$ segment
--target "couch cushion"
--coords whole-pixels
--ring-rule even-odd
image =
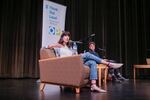
[[[44,59],[56,57],[54,49],[45,48],[41,48],[40,53],[40,59]]]

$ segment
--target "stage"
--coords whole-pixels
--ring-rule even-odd
[[[106,87],[103,86],[101,87],[107,89],[107,93],[100,93],[90,92],[90,88],[89,87],[85,87],[81,89],[81,93],[79,94],[75,94],[75,92],[73,89],[69,88],[65,88],[62,90],[60,90],[59,86],[53,85],[46,85],[44,92],[40,92],[39,89],[39,80],[37,79],[0,79],[0,99],[3,100],[150,100],[150,80],[143,79],[139,79],[135,81],[134,80],[130,80],[126,82],[120,83],[113,83],[109,81],[106,86]]]

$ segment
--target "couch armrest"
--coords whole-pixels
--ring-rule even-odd
[[[83,81],[83,62],[80,56],[78,55],[76,56],[65,57],[57,58],[52,58],[39,60],[40,74],[40,78],[41,82],[45,82],[57,84],[67,85],[76,86],[80,86],[82,81]]]

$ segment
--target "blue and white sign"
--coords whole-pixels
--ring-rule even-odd
[[[66,10],[66,6],[55,3],[50,1],[44,0],[43,3],[43,21],[42,36],[42,47],[46,47],[50,44],[52,44],[57,43],[59,39],[61,34],[65,27],[65,22]]]

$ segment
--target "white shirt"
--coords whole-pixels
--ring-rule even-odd
[[[73,54],[73,52],[66,46],[64,47],[59,48],[59,53],[60,57],[72,56]]]

